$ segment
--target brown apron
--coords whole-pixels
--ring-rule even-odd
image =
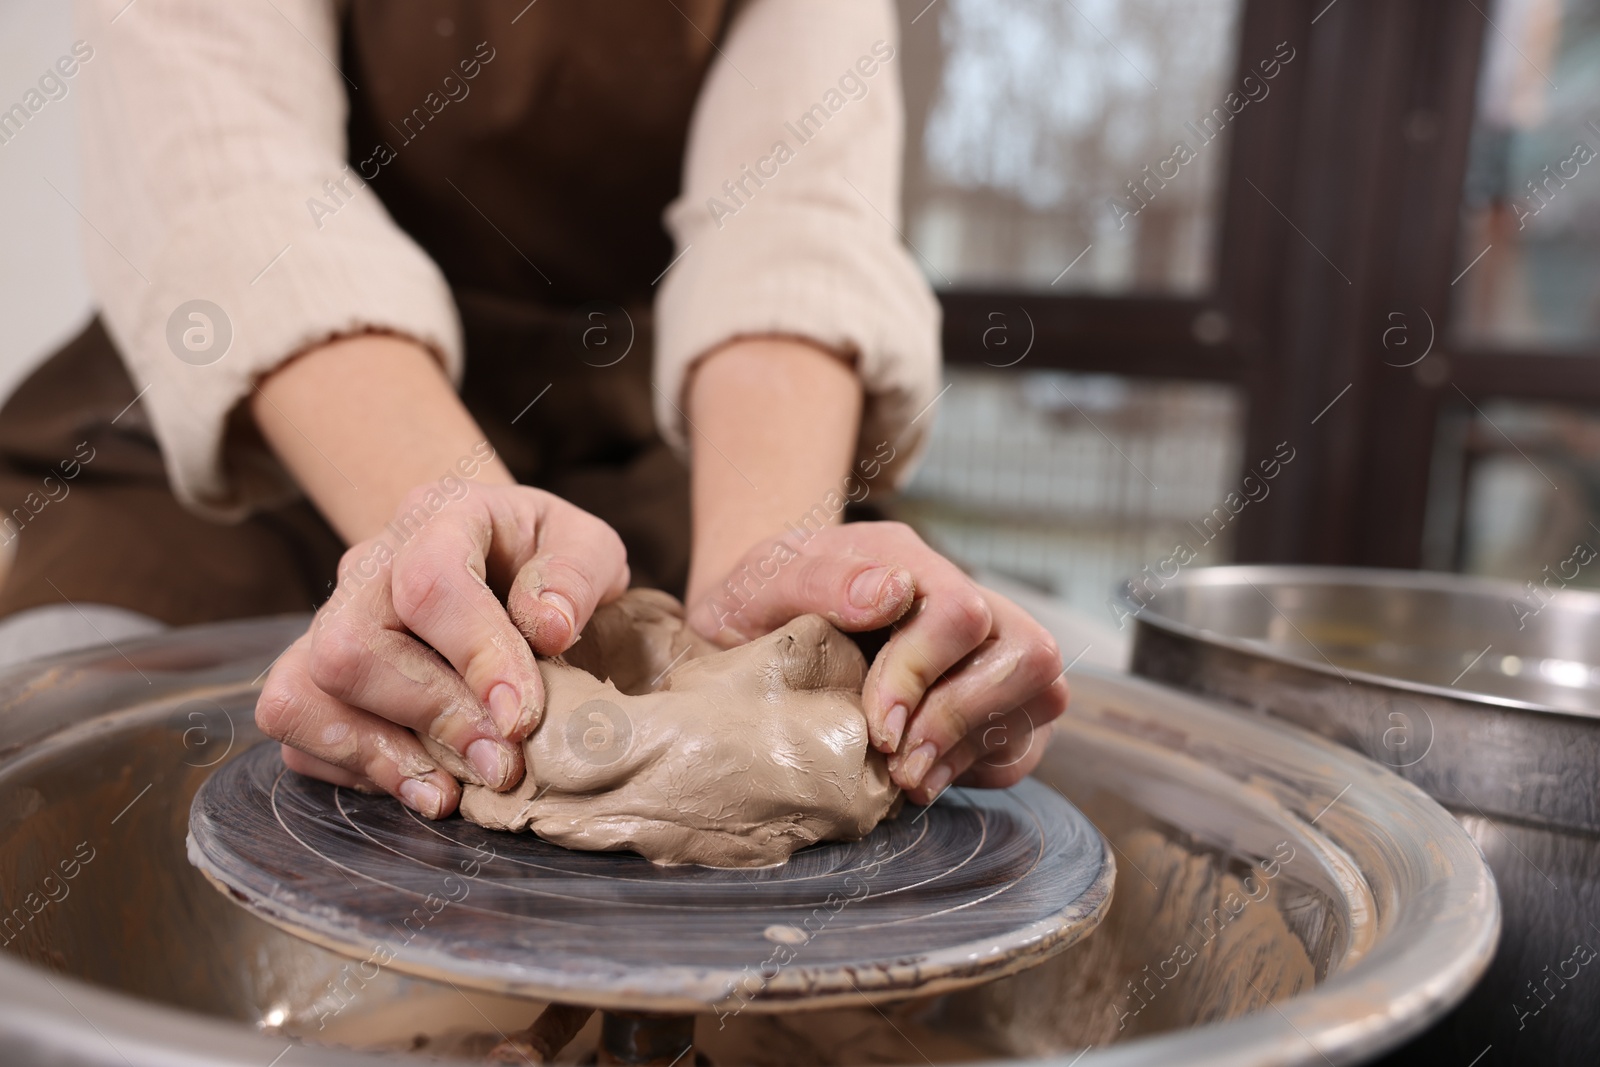
[[[524,9],[481,0],[432,3],[354,0],[345,17],[342,64],[350,82],[349,158],[397,221],[438,263],[452,287],[464,323],[466,362],[462,398],[519,481],[548,489],[609,521],[627,543],[635,583],[682,592],[689,545],[686,471],[658,438],[651,414],[651,295],[673,252],[660,215],[677,191],[690,113],[733,5],[726,0],[608,0],[543,0]],[[172,497],[152,435],[110,339],[96,320],[24,382],[0,411],[0,499],[17,552],[0,594],[0,615],[65,600],[119,605],[176,624],[311,609],[329,595],[342,544],[304,500],[225,526],[189,513]],[[94,455],[65,480],[62,462]]]

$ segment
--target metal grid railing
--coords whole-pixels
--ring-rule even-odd
[[[1103,612],[1123,579],[1170,555],[1178,540],[1200,543],[1191,524],[1210,512],[1234,486],[1240,462],[1243,404],[1235,388],[1205,383],[1134,381],[1113,376],[952,370],[927,456],[908,489],[889,506],[893,513],[916,526],[930,542],[965,564],[996,570],[1048,589],[1086,611]],[[1231,550],[1231,528],[1202,549],[1198,563],[1226,561]]]

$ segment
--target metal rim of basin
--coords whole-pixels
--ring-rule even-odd
[[[1334,665],[1315,656],[1179,618],[1185,605],[1170,603],[1189,591],[1253,590],[1292,626],[1310,625],[1310,613],[1288,614],[1268,595],[1305,587],[1357,588],[1395,597],[1442,594],[1484,605],[1503,605],[1524,591],[1513,583],[1453,574],[1353,568],[1254,565],[1202,568],[1171,579],[1136,617],[1131,671],[1162,683],[1261,711],[1328,737],[1387,766],[1453,808],[1550,826],[1600,833],[1600,787],[1592,773],[1600,756],[1600,713],[1474,690],[1468,677],[1463,686],[1441,686],[1394,675]],[[1563,621],[1576,617],[1600,619],[1600,593],[1560,589],[1550,594],[1542,623],[1571,641]],[[1421,756],[1404,753],[1388,744],[1396,722],[1426,741]],[[1521,652],[1533,655],[1543,637],[1517,632]],[[1478,628],[1484,641],[1502,632]]]
[[[1094,672],[1073,675],[1073,706],[1057,727],[1071,741],[1045,758],[1068,759],[1076,774],[1094,777],[1114,753],[1145,753],[1150,777],[1118,785],[1147,793],[1144,805],[1195,836],[1249,854],[1250,846],[1207,824],[1214,814],[1190,812],[1169,787],[1183,780],[1230,779],[1239,799],[1305,844],[1331,884],[1354,878],[1352,927],[1325,978],[1311,991],[1232,1020],[1131,1041],[1085,1055],[1081,1067],[1131,1067],[1179,1062],[1209,1067],[1360,1062],[1420,1032],[1465,997],[1486,971],[1498,942],[1502,912],[1493,876],[1471,837],[1446,810],[1419,789],[1379,764],[1300,728],[1262,718],[1144,679]]]
[[[1322,675],[1341,683],[1351,680],[1448,700],[1582,718],[1600,718],[1600,711],[1583,711],[1495,694],[1439,685],[1353,667],[1343,667],[1273,645],[1264,639],[1252,639],[1193,624],[1161,609],[1162,601],[1183,590],[1248,585],[1273,587],[1283,585],[1363,587],[1401,592],[1430,592],[1459,595],[1469,594],[1503,603],[1525,597],[1524,588],[1505,580],[1447,573],[1376,568],[1258,564],[1203,567],[1174,576],[1143,606],[1133,599],[1135,624]],[[1553,602],[1600,618],[1600,592],[1564,588],[1547,594]],[[1277,609],[1269,598],[1266,603]]]
[[[1397,849],[1408,858],[1412,895],[1398,896],[1392,878],[1373,880],[1377,938],[1369,948],[1346,946],[1344,959],[1315,990],[1236,1019],[1051,1058],[1008,1062],[1111,1067],[1169,1063],[1251,1065],[1356,1062],[1423,1029],[1464,995],[1486,967],[1499,933],[1499,908],[1492,877],[1473,843],[1448,814],[1419,791],[1370,761],[1295,728],[1252,719],[1155,684],[1119,676],[1074,673],[1075,707],[1060,723],[1052,753],[1141,745],[1153,758],[1226,775],[1245,785],[1245,776],[1278,772],[1284,784],[1321,785],[1323,792],[1301,789],[1306,797],[1332,796],[1336,781],[1348,786],[1336,814],[1319,828],[1324,813],[1297,809],[1270,795],[1261,801],[1333,862],[1342,854],[1367,877],[1379,872],[1362,868],[1364,835],[1377,835],[1385,852]],[[238,691],[254,685],[278,652],[304,629],[303,617],[200,627],[24,667],[0,677],[0,765],[50,735],[84,722],[194,692]],[[289,1051],[284,1040],[257,1033],[252,1027],[140,1000],[52,972],[0,952],[0,1041],[13,1062],[262,1067]],[[332,1067],[377,1062],[372,1055],[302,1045],[286,1060]]]

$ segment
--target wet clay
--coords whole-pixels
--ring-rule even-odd
[[[721,651],[685,626],[681,604],[663,592],[636,590],[599,609],[567,655],[539,662],[547,696],[541,724],[523,745],[528,773],[516,790],[496,794],[463,759],[427,738],[422,741],[439,764],[463,782],[462,816],[487,828],[531,832],[575,850],[634,850],[656,863],[735,867],[776,866],[796,850],[820,840],[855,839],[871,831],[899,800],[882,755],[870,748],[860,697],[868,665],[857,646],[819,615],[802,616],[781,629],[731,650]]]

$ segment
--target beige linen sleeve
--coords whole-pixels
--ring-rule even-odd
[[[857,452],[865,458],[886,441],[895,449],[894,480],[903,482],[924,441],[932,416],[917,417],[938,395],[940,373],[938,304],[899,238],[903,106],[898,72],[897,27],[891,0],[752,0],[736,21],[711,70],[692,119],[681,195],[665,213],[680,256],[658,284],[656,369],[658,422],[668,441],[681,450],[687,441],[681,394],[690,365],[710,350],[739,336],[774,334],[798,336],[853,355],[867,398]]]
[[[430,348],[458,381],[461,363],[460,327],[449,290],[438,268],[396,224],[345,161],[346,81],[335,65],[340,51],[333,0],[79,0],[76,35],[93,51],[79,75],[84,177],[82,204],[89,275],[106,324],[140,390],[177,496],[189,507],[213,517],[234,518],[294,490],[286,472],[258,445],[225,446],[228,417],[264,374],[305,348],[333,337],[375,330],[410,336]]]

